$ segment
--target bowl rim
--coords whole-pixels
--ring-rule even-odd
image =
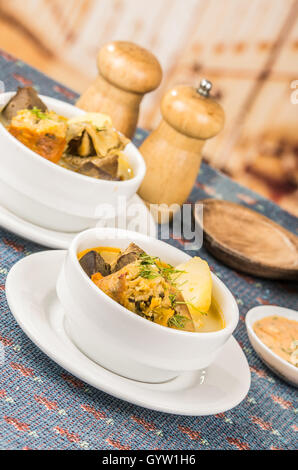
[[[181,252],[191,260],[191,256],[175,247],[164,242],[164,241],[139,233],[123,229],[115,228],[92,228],[81,232],[74,238],[69,247],[68,252],[71,258],[72,264],[82,277],[83,281],[88,283],[89,287],[104,301],[110,305],[120,309],[123,313],[136,321],[141,322],[140,324],[147,325],[147,328],[159,329],[162,327],[165,334],[176,335],[184,337],[199,338],[204,334],[204,338],[225,337],[227,334],[232,335],[239,321],[239,311],[237,303],[232,293],[228,288],[215,274],[211,272],[212,282],[216,282],[218,287],[228,296],[231,304],[231,311],[233,311],[233,315],[230,321],[221,330],[208,332],[196,332],[182,331],[166,327],[150,321],[132,312],[118,303],[103,292],[96,286],[80,266],[77,256],[77,246],[81,239],[87,235],[85,234],[100,233],[119,233],[123,235],[121,239],[131,238],[140,240],[145,239],[150,242],[159,243]],[[199,333],[197,336],[193,333]]]
[[[263,305],[261,306],[256,306],[249,310],[245,318],[245,322],[248,335],[252,336],[254,340],[260,348],[267,352],[271,358],[278,361],[278,362],[283,368],[287,367],[290,371],[294,371],[298,376],[298,368],[281,357],[275,353],[264,343],[261,340],[253,330],[253,324],[258,320],[253,316],[260,311],[261,317],[259,318],[263,318],[271,316],[277,316],[289,319],[294,319],[287,315],[289,312],[298,314],[298,312],[292,309],[275,305]],[[274,309],[278,309],[280,311],[272,313]],[[253,347],[257,355],[260,357],[260,355]]]
[[[29,148],[9,133],[5,126],[0,124],[0,136],[2,134],[12,142],[15,144],[17,149],[23,152],[34,161],[38,162],[46,168],[50,168],[54,171],[62,172],[61,174],[67,175],[70,173],[73,177],[79,181],[92,182],[93,185],[98,185],[107,186],[115,184],[121,184],[122,187],[134,184],[136,180],[142,180],[146,171],[146,165],[141,153],[131,140],[127,143],[123,150],[124,154],[127,147],[131,147],[131,149],[135,154],[138,164],[138,171],[133,177],[128,180],[119,181],[99,179],[78,173],[67,169],[44,158]],[[88,112],[72,104],[62,100],[45,95],[37,94],[42,100],[52,102],[55,107],[55,102],[70,109],[75,110],[76,116]],[[4,98],[8,100],[17,92],[11,91],[0,94],[0,100]],[[115,130],[120,134],[120,131]],[[8,102],[6,101],[3,106]]]

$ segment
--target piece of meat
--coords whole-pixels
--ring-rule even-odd
[[[95,155],[103,158],[120,151],[124,149],[128,142],[126,138],[122,136],[112,127],[112,123],[108,120],[103,120],[102,125],[100,124],[101,118],[99,113],[87,113],[87,114],[76,117],[68,121],[67,146],[66,153],[84,157]]]
[[[81,157],[91,157],[97,155],[91,139],[89,135],[86,131],[79,128],[77,131],[77,135],[67,142],[66,155],[70,156]],[[74,131],[73,126],[70,132],[70,127],[68,125],[67,140],[71,131],[73,135]]]
[[[9,101],[5,106],[2,111],[2,115],[8,124],[11,120],[20,110],[37,108],[43,112],[47,111],[47,107],[39,97],[37,93],[34,88],[30,87],[19,87],[16,93]]]
[[[89,157],[81,157],[70,155],[64,154],[59,163],[63,167],[82,174],[100,179],[104,179],[114,181],[120,180],[117,175],[118,171],[118,155],[112,155],[104,158],[96,157],[97,156]]]
[[[90,277],[96,273],[100,273],[103,276],[107,276],[111,273],[111,269],[109,264],[105,262],[105,261],[101,255],[97,252],[93,250],[88,252],[79,260],[81,266],[88,276]]]
[[[121,252],[117,259],[116,259],[114,263],[111,264],[111,272],[115,272],[119,270],[125,266],[135,261],[139,258],[141,254],[144,254],[144,251],[134,243],[129,243],[131,244],[127,247],[125,251]]]
[[[80,173],[89,176],[95,177],[101,179],[111,180],[115,181],[119,179],[117,175],[118,167],[118,155],[113,155],[103,158],[99,158],[95,157],[93,161],[89,160],[88,162],[84,162],[78,171]]]
[[[82,137],[77,150],[79,155],[82,157],[86,157],[91,156],[95,154],[95,150],[91,139],[89,135],[86,131],[83,131]]]

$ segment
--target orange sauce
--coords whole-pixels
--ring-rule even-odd
[[[293,365],[298,366],[297,358],[298,356],[298,322],[281,316],[269,316],[257,321],[253,324],[253,329],[256,334],[263,343],[276,354]]]

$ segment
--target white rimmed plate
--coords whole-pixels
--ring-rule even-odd
[[[65,369],[82,380],[98,389],[131,403],[147,408],[174,414],[199,416],[216,414],[231,409],[240,403],[247,394],[250,387],[250,370],[245,356],[237,342],[233,337],[227,342],[216,361],[206,370],[196,371],[185,373],[170,381],[162,384],[149,384],[138,382],[124,378],[105,369],[86,357],[71,341],[67,335],[64,324],[64,313],[56,295],[55,285],[58,274],[66,252],[62,251],[47,251],[34,254],[23,259],[13,266],[7,278],[6,287],[7,299],[11,310],[17,322],[30,339],[47,355]],[[44,274],[40,276],[40,266]]]
[[[59,249],[67,249],[73,239],[77,234],[77,232],[70,233],[51,230],[33,224],[19,217],[7,209],[0,205],[0,226],[22,237],[39,244],[50,248]],[[155,222],[150,212],[140,197],[136,193],[127,204],[127,213],[129,213],[129,209],[134,204],[138,204],[142,205],[142,210],[146,211],[146,219],[147,223],[136,225],[136,231],[155,237],[157,236],[157,231]],[[113,226],[118,227],[116,218],[115,220],[111,219],[106,221],[104,226],[108,227]],[[127,215],[127,227],[123,228],[128,228],[134,217]]]
[[[264,306],[258,306],[253,308],[247,313],[245,322],[249,339],[252,346],[263,362],[275,373],[284,380],[297,387],[298,385],[298,368],[283,359],[269,349],[257,336],[253,329],[253,324],[257,321],[268,316],[279,316],[298,321],[298,312],[290,309],[272,305],[273,306],[268,305]]]

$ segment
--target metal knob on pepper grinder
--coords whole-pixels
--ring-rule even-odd
[[[165,204],[169,207],[173,204],[182,205],[188,197],[195,182],[201,163],[201,153],[204,142],[219,133],[224,126],[224,112],[221,106],[209,95],[212,85],[210,81],[203,79],[198,88],[183,85],[177,86],[166,93],[161,102],[162,119],[157,129],[148,136],[141,146],[140,150],[146,162],[147,170],[145,177],[139,190],[139,194],[147,205],[154,204]],[[159,208],[155,216],[159,222],[166,222],[173,214],[173,209]]]
[[[162,72],[160,64],[154,55],[147,50],[133,43],[124,41],[113,41],[105,45],[99,50],[97,61],[99,74],[95,81],[90,86],[82,95],[77,102],[77,106],[89,112],[102,112],[110,115],[112,119],[114,127],[131,139],[135,131],[138,119],[139,107],[144,94],[156,89],[162,80]]]

